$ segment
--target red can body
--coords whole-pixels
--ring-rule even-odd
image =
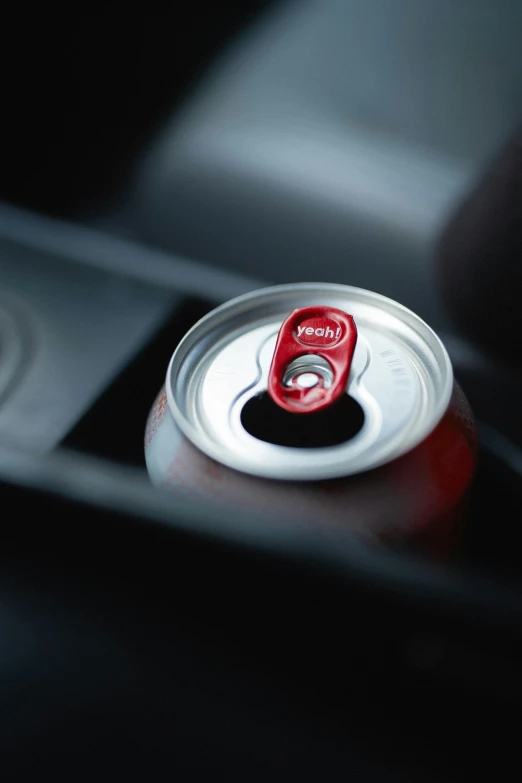
[[[445,414],[431,433],[412,450],[390,462],[357,475],[319,481],[282,481],[251,476],[232,469],[212,459],[194,446],[178,428],[169,410],[164,388],[160,391],[148,418],[145,436],[146,459],[152,479],[158,485],[210,500],[236,504],[246,511],[254,509],[284,521],[297,519],[304,525],[322,526],[326,531],[341,528],[364,540],[394,545],[410,544],[420,551],[445,558],[459,546],[476,456],[476,433],[471,409],[460,387],[454,382],[453,394]]]

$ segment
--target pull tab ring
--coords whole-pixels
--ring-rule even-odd
[[[345,391],[357,338],[357,331],[353,317],[336,308],[317,306],[295,309],[283,323],[279,331],[268,378],[268,392],[273,401],[282,408],[293,413],[309,413],[321,410],[333,404]]]

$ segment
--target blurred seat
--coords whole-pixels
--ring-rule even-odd
[[[277,3],[226,54],[182,112],[173,117],[138,165],[126,199],[105,222],[105,226],[187,256],[275,281],[320,280],[343,282],[378,290],[415,309],[437,328],[445,328],[445,318],[435,289],[431,259],[432,242],[452,206],[493,151],[515,126],[522,109],[522,4],[508,0],[303,0]]]

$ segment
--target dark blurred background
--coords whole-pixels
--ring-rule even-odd
[[[130,172],[164,121],[186,100],[223,49],[270,4],[269,0],[251,0],[243,3],[214,5],[209,3],[171,3],[155,13],[147,9],[117,11],[110,3],[102,14],[77,11],[54,15],[7,16],[3,31],[3,128],[1,198],[52,215],[73,218],[92,210],[101,211],[124,192]]]
[[[4,25],[3,132],[1,192],[5,200],[53,216],[63,217],[207,264],[276,282],[324,278],[380,291],[413,308],[439,330],[449,327],[434,275],[434,245],[453,210],[519,123],[522,110],[520,47],[522,11],[517,0],[369,0],[252,0],[236,4],[174,4],[159,14],[132,12],[37,17]]]

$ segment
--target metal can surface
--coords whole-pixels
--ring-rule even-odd
[[[391,300],[371,292],[343,285],[303,283],[273,287],[244,295],[213,310],[186,334],[172,356],[165,382],[149,414],[145,436],[145,460],[153,484],[211,499],[218,499],[312,525],[339,526],[364,539],[389,542],[411,542],[423,550],[442,555],[449,554],[460,537],[462,509],[474,469],[476,442],[473,417],[464,395],[455,382],[449,356],[437,335],[415,314]]]

